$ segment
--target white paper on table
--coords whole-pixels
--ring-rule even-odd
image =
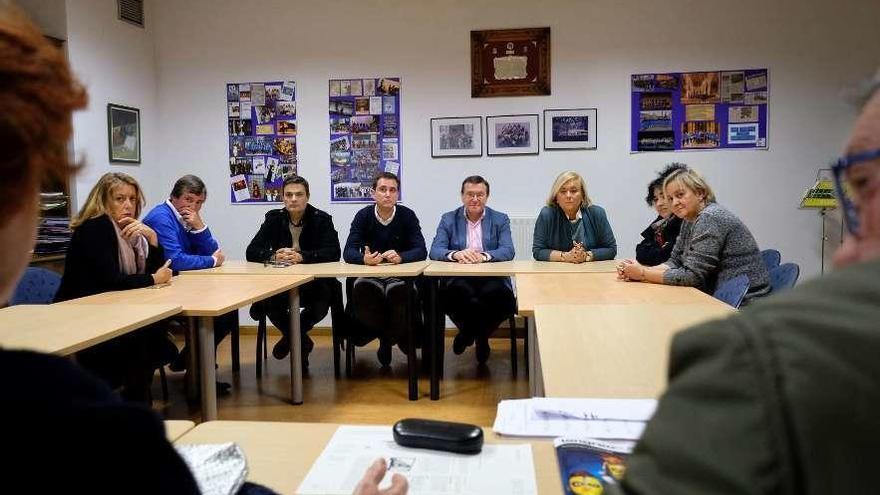
[[[572,436],[611,440],[638,440],[641,436],[646,425],[645,421],[599,419],[595,420],[574,419],[562,416],[547,415],[537,418],[531,407],[531,400],[506,400],[499,403],[493,429],[497,434],[512,436],[549,437]]]
[[[532,411],[539,417],[554,416],[585,420],[614,420],[647,421],[653,416],[658,402],[654,399],[601,399],[579,398],[534,398],[529,400]]]
[[[390,486],[391,475],[396,472],[408,478],[410,495],[426,495],[502,493],[524,495],[537,493],[531,445],[500,445],[484,444],[481,454],[467,455],[402,447],[394,442],[391,428],[386,426],[340,426],[297,489],[297,493],[303,495],[326,494],[350,495],[357,483],[376,458],[383,457],[391,468],[380,484],[380,490]]]

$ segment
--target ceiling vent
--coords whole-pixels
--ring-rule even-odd
[[[118,6],[118,11],[119,19],[144,28],[144,15],[143,0],[117,0]]]

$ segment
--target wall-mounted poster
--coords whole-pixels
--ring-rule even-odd
[[[400,129],[400,77],[382,77],[378,78],[338,79],[329,80],[329,105],[331,202],[372,202],[372,181],[381,172],[390,172],[400,176],[400,167],[402,155]]]
[[[631,76],[631,152],[730,149],[767,149],[769,77],[767,68],[700,72],[637,74]]]
[[[295,85],[293,81],[230,83],[226,84],[229,145],[229,181],[232,204],[281,202],[281,186],[284,179],[297,174],[297,152],[296,138],[297,130]]]

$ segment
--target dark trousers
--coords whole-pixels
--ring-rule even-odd
[[[384,345],[392,345],[396,343],[403,345],[407,344],[410,325],[415,329],[421,328],[420,308],[417,284],[413,284],[413,291],[407,291],[407,284],[399,278],[379,278],[357,277],[353,282],[348,303],[347,313],[352,316],[360,330],[367,333],[368,338],[355,338],[360,342],[368,341],[377,336]],[[407,303],[410,303],[411,321],[406,321]],[[413,333],[418,336],[421,332],[417,330]]]
[[[303,309],[300,315],[300,323],[303,340],[310,330],[327,315],[332,304],[337,303],[341,305],[341,284],[337,279],[329,278],[327,279],[318,279],[299,287],[300,305]],[[280,330],[285,337],[290,337],[290,315],[289,294],[285,292],[270,298],[262,302],[262,306],[265,313],[274,326]]]
[[[503,277],[450,277],[441,280],[441,294],[443,311],[448,315],[463,334],[471,338],[487,338],[498,326],[501,322],[513,315],[516,311],[516,304],[513,292],[506,283],[507,279]]]

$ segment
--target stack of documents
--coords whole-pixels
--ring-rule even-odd
[[[499,403],[493,429],[497,434],[513,436],[556,437],[566,436],[597,439],[634,441],[640,438],[647,422],[656,410],[657,401],[653,399],[583,399],[533,398],[518,400],[506,400]]]

